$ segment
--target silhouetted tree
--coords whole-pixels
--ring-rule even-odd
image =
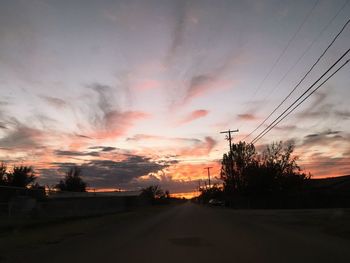
[[[269,185],[269,191],[277,193],[278,192],[282,192],[298,190],[311,176],[306,174],[302,172],[296,161],[299,159],[295,156],[291,156],[294,150],[294,145],[291,143],[287,143],[285,146],[282,142],[270,144],[263,153],[260,168],[261,172],[265,175],[264,179],[268,182],[264,182],[265,185]]]
[[[297,158],[292,156],[294,145],[291,143],[285,145],[281,142],[272,144],[266,147],[262,154],[257,154],[254,145],[243,142],[232,145],[232,153],[224,154],[222,162],[221,177],[224,182],[224,187],[225,193],[230,195],[234,194],[263,195],[281,193],[290,191],[294,191],[300,188],[310,176],[302,173],[300,167],[296,164]]]
[[[213,185],[212,187],[208,188],[203,188],[199,189],[200,193],[201,193],[198,198],[198,200],[202,203],[208,203],[210,199],[222,200],[223,198],[223,189],[217,185]]]
[[[5,186],[9,186],[0,190],[0,200],[4,201],[8,201],[15,196],[25,195],[26,196],[31,196],[37,198],[43,199],[45,196],[45,188],[38,188],[40,184],[34,182],[36,178],[34,170],[31,166],[14,166],[13,171],[9,173],[5,164],[0,164],[0,185]],[[24,189],[15,188],[20,187]]]
[[[255,148],[253,144],[248,144],[244,142],[240,142],[237,144],[232,144],[232,151],[227,154],[224,154],[222,162],[222,166],[220,175],[222,180],[224,181],[224,187],[225,191],[230,192],[236,192],[242,191],[245,187],[247,183],[247,171],[253,169],[251,168],[256,167],[258,162],[257,155]]]
[[[142,189],[141,192],[140,196],[146,199],[153,201],[158,198],[160,198],[164,196],[164,192],[163,191],[160,187],[159,185],[152,185],[148,187]]]
[[[7,185],[7,166],[3,163],[1,163],[0,168],[0,185],[2,186]]]
[[[81,177],[82,175],[81,171],[82,170],[77,167],[72,167],[66,174],[65,178],[62,180],[57,184],[57,188],[63,191],[81,192],[85,192],[87,184],[85,183]]]
[[[11,186],[20,187],[26,187],[30,184],[33,183],[36,179],[35,173],[32,167],[30,166],[14,166],[13,171],[9,173],[7,173],[7,185]]]

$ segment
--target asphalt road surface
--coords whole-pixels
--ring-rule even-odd
[[[173,262],[238,262],[279,262],[318,262],[350,262],[350,239],[341,230],[341,226],[332,226],[332,221],[337,222],[337,218],[344,216],[344,212],[340,210],[331,210],[323,212],[309,210],[305,211],[287,211],[235,210],[220,208],[211,208],[189,203],[166,208],[144,216],[129,216],[117,222],[110,222],[66,238],[43,244],[39,246],[17,248],[16,253],[7,259],[3,258],[3,262],[144,262],[160,262],[164,263]],[[318,221],[319,213],[327,214],[327,228]]]

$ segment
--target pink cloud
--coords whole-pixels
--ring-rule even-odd
[[[149,117],[151,116],[147,113],[139,111],[129,111],[121,112],[114,110],[106,113],[103,118],[100,122],[101,127],[97,131],[96,133],[89,136],[100,139],[103,139],[119,137],[125,135],[130,128],[133,127],[135,122]]]
[[[158,88],[160,86],[160,82],[151,79],[147,79],[137,83],[135,86],[136,91],[137,90],[144,91]]]
[[[220,76],[206,74],[200,75],[192,77],[188,84],[188,87],[186,91],[181,104],[187,104],[193,100],[194,99],[202,96],[212,91],[222,89],[220,90],[225,89],[233,85],[232,81],[223,80],[218,77]]]
[[[208,110],[200,109],[201,110],[196,110],[191,112],[190,114],[186,116],[181,120],[180,119],[179,124],[184,124],[190,122],[191,122],[197,119],[202,118],[208,115],[209,111]]]

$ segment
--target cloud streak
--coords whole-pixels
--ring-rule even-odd
[[[254,114],[248,113],[244,113],[246,114],[239,114],[237,115],[237,119],[244,121],[254,121],[258,119]]]
[[[22,124],[18,124],[12,129],[6,129],[6,133],[4,137],[0,139],[0,147],[5,148],[22,149],[26,149],[41,146],[43,141],[44,135],[44,134],[41,130],[33,128],[30,128]]]
[[[60,109],[65,107],[69,104],[64,100],[59,98],[48,96],[40,96],[41,100],[42,99],[50,105],[52,106]]]
[[[119,110],[114,95],[113,90],[110,86],[98,84],[95,84],[89,87],[94,90],[98,95],[97,105],[97,110],[92,113],[91,123],[95,130],[92,134],[89,134],[92,138],[103,139],[119,137],[126,134],[128,130],[132,127],[136,121],[145,119],[150,117],[150,114],[140,111],[123,111]]]
[[[175,2],[174,13],[175,11],[175,20],[173,32],[171,36],[171,43],[169,49],[165,58],[165,63],[164,63],[166,66],[171,65],[178,52],[178,50],[181,46],[184,40],[184,38],[186,27],[187,9],[187,5],[188,1],[186,0],[180,0]]]
[[[208,110],[200,109],[201,110],[197,110],[193,111],[189,114],[183,118],[177,123],[180,124],[185,124],[196,120],[200,118],[202,118],[208,115],[209,113],[209,111]]]

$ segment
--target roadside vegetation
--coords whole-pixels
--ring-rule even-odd
[[[37,199],[44,199],[46,196],[45,190],[45,186],[41,185],[36,182],[37,178],[36,174],[32,166],[15,166],[10,170],[3,162],[0,166],[0,201],[6,202],[13,198],[17,196],[28,196],[33,197]],[[54,188],[60,191],[77,192],[85,192],[87,185],[82,178],[82,174],[81,170],[77,167],[73,167],[69,170],[68,170],[65,176]]]
[[[158,185],[152,185],[142,189],[140,194],[140,198],[149,203],[153,205],[164,204],[166,204],[183,201],[182,199],[176,198],[171,197],[170,194],[169,190],[165,190],[165,191]]]
[[[66,175],[63,180],[59,180],[61,181],[56,185],[56,188],[62,191],[81,192],[86,192],[86,188],[87,184],[83,181],[82,176],[82,170],[77,167],[72,167],[66,174]]]
[[[293,143],[287,143],[279,142],[266,146],[262,152],[258,152],[253,144],[249,144],[244,142],[240,142],[232,145],[232,151],[224,154],[222,160],[220,177],[223,183],[221,187],[217,186],[201,189],[201,194],[199,197],[199,202],[206,203],[211,199],[219,199],[225,202],[227,206],[249,207],[254,206],[260,207],[283,206],[283,204],[278,204],[279,200],[283,200],[289,196],[294,196],[300,193],[308,182],[312,175],[303,172],[297,164],[297,157],[293,155],[294,147]]]
[[[28,195],[35,198],[40,199],[45,196],[45,187],[42,186],[35,182],[37,178],[34,171],[33,167],[29,166],[14,166],[11,172],[3,162],[0,166],[0,201],[9,201],[12,197],[20,195]]]

